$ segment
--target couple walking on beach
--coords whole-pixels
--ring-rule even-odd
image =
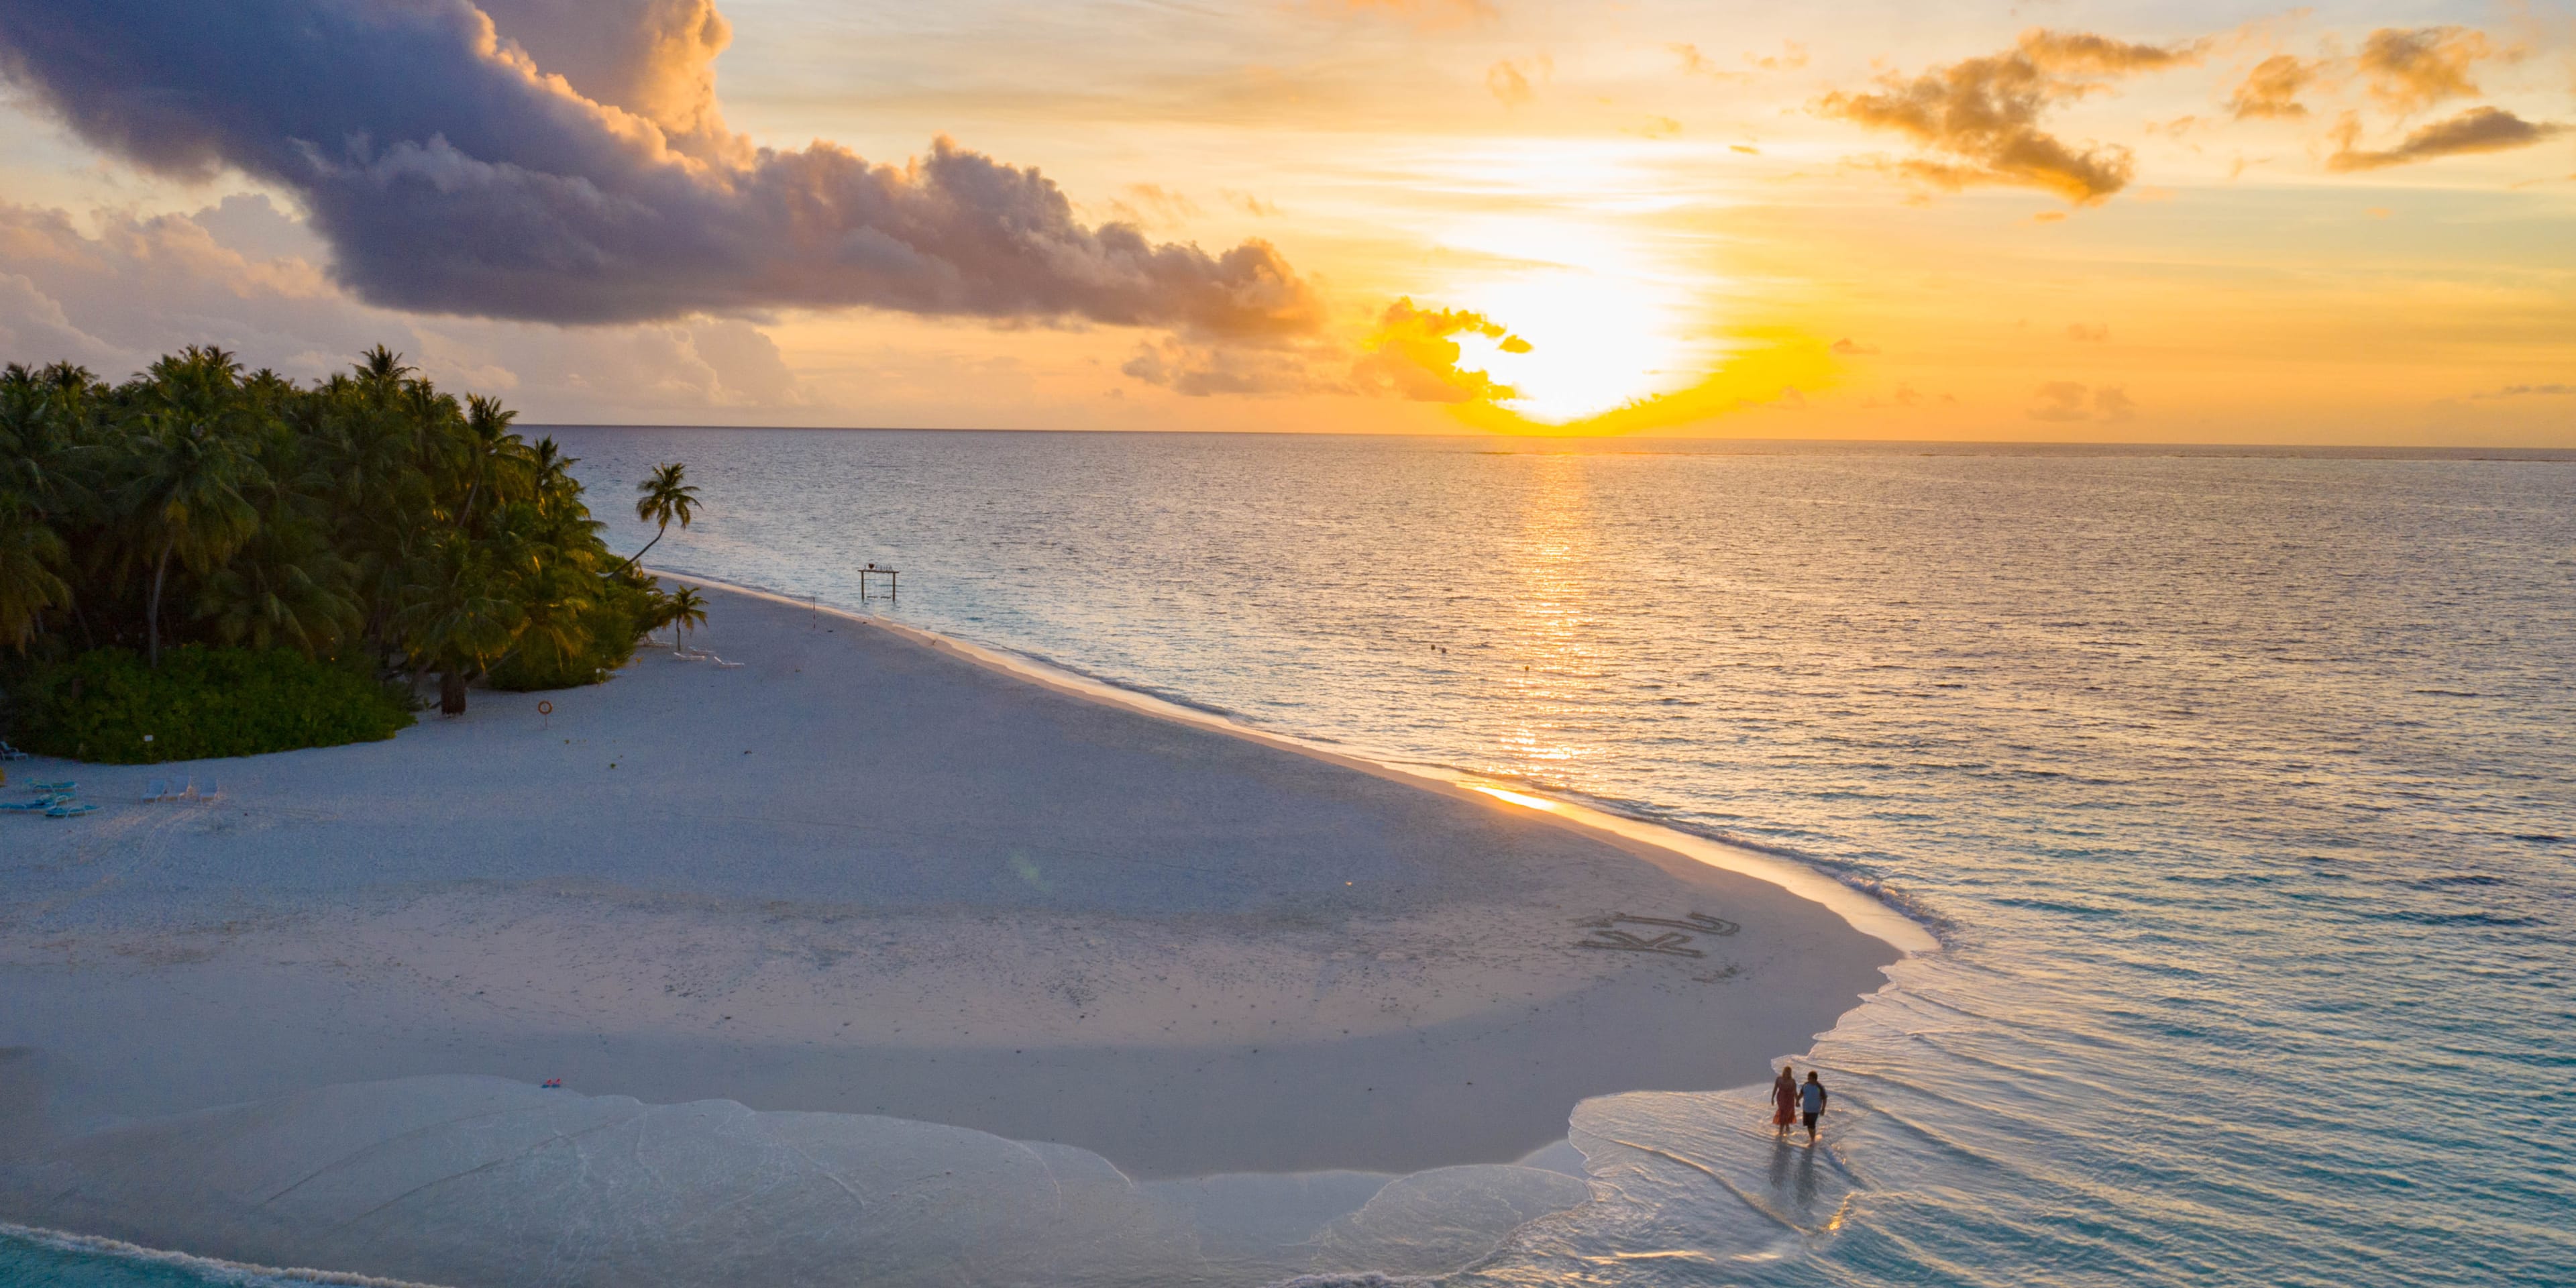
[[[1809,1071],[1803,1084],[1796,1080],[1791,1066],[1784,1063],[1771,1089],[1777,1133],[1785,1138],[1794,1120],[1801,1116],[1811,1144],[1817,1139],[1819,1120],[1826,1107],[1828,1096],[1815,1071]]]

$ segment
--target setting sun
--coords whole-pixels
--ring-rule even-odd
[[[1452,294],[1466,306],[1504,323],[1528,346],[1525,352],[1508,351],[1496,340],[1479,335],[1461,336],[1462,366],[1483,371],[1519,394],[1500,404],[1542,424],[1562,424],[1688,385],[1697,373],[1690,369],[1691,350],[1681,337],[1687,324],[1677,290],[1642,276],[1587,266],[1534,267],[1458,287]]]

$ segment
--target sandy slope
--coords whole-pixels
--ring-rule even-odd
[[[1467,793],[1448,793],[1032,684],[877,626],[720,591],[701,644],[746,665],[734,670],[649,652],[607,686],[545,696],[477,694],[469,716],[425,721],[390,743],[152,769],[13,765],[13,778],[71,774],[110,808],[83,820],[0,819],[0,1045],[29,1049],[60,1131],[296,1093],[335,1084],[433,1074],[492,1075],[663,1104],[722,1097],[756,1109],[883,1114],[1096,1150],[1132,1176],[1356,1168],[1392,1171],[1509,1160],[1563,1135],[1572,1104],[1588,1094],[1749,1084],[1874,986],[1894,951],[1783,889]],[[1610,929],[1700,955],[1608,950],[1594,920],[1615,915],[1732,922],[1728,934],[1625,921]],[[148,778],[220,777],[219,804],[129,804]]]

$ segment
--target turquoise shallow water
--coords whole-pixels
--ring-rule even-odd
[[[233,1263],[138,1247],[115,1241],[0,1223],[0,1284],[12,1288],[331,1288],[356,1284],[362,1288],[427,1288],[397,1281],[354,1275],[291,1271]]]
[[[1533,1224],[1462,1282],[1621,1284],[2538,1284],[2576,1281],[2576,666],[2576,461],[2050,449],[695,430],[580,430],[561,434],[629,547],[649,536],[611,506],[657,460],[687,460],[708,504],[652,553],[656,564],[857,607],[862,563],[903,569],[902,619],[1367,753],[1514,777],[1679,827],[1785,850],[1912,909],[1944,938],[1812,1050],[1838,1098],[1822,1155],[1775,1149],[1748,1093],[1612,1098],[1576,1114],[1576,1137],[1615,1183],[1605,1200]],[[699,642],[726,651],[721,615]]]

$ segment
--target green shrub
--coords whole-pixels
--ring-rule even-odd
[[[187,647],[167,650],[157,672],[135,653],[119,649],[92,651],[37,671],[18,694],[18,731],[27,750],[87,761],[126,764],[247,755],[389,738],[414,722],[410,694],[358,665],[312,661],[291,650]]]

